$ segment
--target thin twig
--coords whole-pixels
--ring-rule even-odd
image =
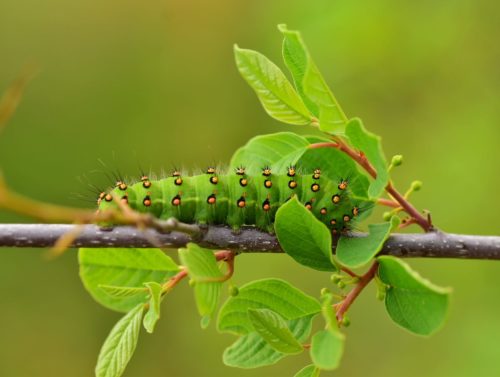
[[[378,267],[378,262],[374,262],[370,268],[365,274],[361,276],[358,283],[354,287],[346,296],[341,302],[335,305],[336,312],[336,316],[339,323],[341,323],[343,319],[345,314],[357,297],[373,278],[374,277]]]

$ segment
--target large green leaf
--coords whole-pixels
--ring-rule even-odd
[[[285,25],[279,25],[279,30],[284,34],[283,51],[283,55],[285,62],[293,77],[297,90],[310,110],[314,114],[319,117],[320,124],[319,126],[322,131],[329,132],[333,134],[339,134],[343,133],[348,119],[339,105],[337,101],[310,55],[304,42],[299,32],[288,30]]]
[[[272,134],[259,136],[253,138],[242,147],[236,151],[231,160],[230,167],[235,168],[240,166],[244,166],[248,174],[253,175],[260,174],[263,167],[269,164],[276,173],[281,172],[286,172],[287,167],[296,163],[301,156],[306,152],[309,145],[309,142],[301,136],[290,132],[281,132]]]
[[[368,192],[370,198],[377,198],[381,195],[389,180],[389,176],[387,164],[381,145],[381,138],[378,136],[366,130],[359,118],[352,118],[346,126],[346,135],[349,139],[352,146],[364,153],[377,172],[377,177],[370,185]]]
[[[379,263],[378,276],[381,281],[387,286],[385,298],[385,305],[388,313],[394,322],[406,329],[418,335],[430,335],[439,329],[443,324],[446,318],[449,302],[450,289],[437,286],[423,278],[400,259],[390,256],[382,256],[378,258]]]
[[[254,331],[254,329],[248,314],[248,309],[269,309],[277,313],[286,320],[291,320],[318,313],[321,309],[319,302],[312,297],[305,294],[285,281],[278,279],[264,279],[251,282],[241,287],[237,296],[229,298],[220,310],[217,324],[219,331],[230,332],[241,335],[244,335]]]
[[[255,368],[273,364],[288,355],[277,351],[264,339],[257,332],[253,331],[241,337],[224,351],[223,357],[223,361],[226,365],[241,368]],[[314,314],[287,321],[287,326],[290,330],[295,338],[300,342],[305,342],[310,333]]]
[[[393,216],[391,221],[379,224],[371,224],[368,226],[369,232],[367,236],[357,238],[353,237],[341,237],[337,245],[336,254],[338,261],[342,264],[350,268],[357,268],[366,264],[375,257],[382,248],[385,242],[393,229],[399,225],[400,221],[397,216]]]
[[[162,290],[162,286],[155,282],[149,282],[144,284],[148,288],[150,296],[149,301],[149,307],[147,312],[144,317],[143,324],[148,333],[153,333],[156,324],[160,317],[160,309]]]
[[[274,226],[277,237],[283,250],[300,264],[319,270],[330,271],[337,271],[336,267],[332,262],[332,240],[330,232],[326,226],[321,222],[294,197],[279,208],[276,214],[275,222]]]
[[[293,335],[286,322],[280,315],[268,309],[248,309],[249,317],[256,332],[273,348],[277,351],[288,354],[293,354],[303,352],[303,347]]]
[[[224,277],[217,264],[216,259],[212,250],[202,248],[193,243],[189,243],[186,248],[179,249],[179,254],[182,264],[186,266],[188,273],[194,284],[195,297],[198,310],[201,316],[211,317],[218,305],[222,284],[219,280]],[[209,322],[206,320],[202,322],[206,327]]]
[[[128,287],[144,288],[144,283],[151,282],[163,283],[178,272],[178,266],[164,252],[159,249],[111,248],[104,249],[96,248],[81,248],[79,252],[80,276],[85,287],[96,301],[110,309],[123,312],[129,311],[139,303],[147,303],[147,289],[141,294],[119,297],[110,295],[102,286]]]
[[[133,353],[136,347],[140,330],[144,307],[144,304],[139,304],[130,311],[116,323],[104,343],[100,351],[97,364],[95,371],[97,377],[117,377],[121,376]]]
[[[311,121],[311,115],[301,99],[283,73],[278,67],[262,54],[252,50],[241,49],[235,45],[234,50],[236,62],[239,72],[248,83],[255,91],[266,112],[272,117],[285,123],[300,125],[308,125]]]

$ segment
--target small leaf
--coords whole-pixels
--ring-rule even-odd
[[[319,377],[320,373],[320,370],[313,364],[312,364],[303,368],[298,372],[293,376],[295,377]]]
[[[150,295],[149,304],[149,308],[147,312],[144,317],[143,324],[148,333],[153,333],[156,324],[160,317],[160,307],[162,290],[162,286],[155,282],[149,282],[144,284],[149,290]]]
[[[332,304],[332,302],[333,298],[331,294],[327,294],[323,300],[322,305],[322,314],[325,320],[326,324],[326,328],[333,331],[338,331],[338,325],[337,321],[336,314],[333,309]]]
[[[310,353],[312,361],[317,368],[327,370],[332,370],[338,368],[343,352],[345,338],[343,334],[337,331],[326,330],[322,330],[313,335]]]
[[[288,132],[282,132],[266,135],[261,135],[253,138],[242,147],[236,151],[231,160],[230,166],[234,169],[240,166],[245,166],[247,174],[253,175],[260,174],[263,166],[270,165],[275,172],[284,171],[290,165],[295,164],[298,160],[307,150],[309,142],[301,136]]]
[[[230,297],[223,305],[219,313],[217,326],[219,331],[224,332],[230,332],[241,335],[244,335],[254,331],[254,329],[248,314],[248,309],[269,309],[277,313],[286,320],[291,320],[318,313],[321,311],[321,307],[317,300],[312,297],[305,294],[285,281],[278,279],[265,279],[252,282],[240,287],[238,296]]]
[[[108,285],[102,284],[100,284],[97,286],[109,295],[116,298],[129,297],[139,294],[143,294],[148,291],[147,290],[146,288],[132,287],[124,287]]]
[[[387,285],[385,300],[386,310],[394,322],[406,329],[416,334],[425,336],[430,335],[439,329],[443,324],[446,318],[449,302],[450,289],[437,286],[422,277],[414,271],[405,263],[399,259],[391,256],[382,256],[378,258],[379,264],[378,275],[381,281]]]
[[[319,377],[319,374],[320,370],[313,364],[311,364],[306,366],[297,372],[293,377]]]
[[[273,364],[288,355],[277,351],[256,332],[254,331],[241,337],[224,351],[223,358],[224,364],[234,367],[243,368],[255,368]],[[304,342],[309,336],[312,324],[313,314],[293,320],[287,321],[287,325],[295,338],[300,342]]]
[[[285,25],[279,25],[278,28],[284,34],[283,51],[283,56],[286,64],[293,76],[297,90],[313,114],[319,117],[320,122],[319,127],[322,131],[338,134],[343,133],[348,120],[328,86],[309,53],[305,44],[299,32],[288,30]]]
[[[234,50],[236,62],[239,72],[248,83],[255,91],[266,112],[272,117],[285,123],[297,125],[308,125],[311,121],[311,115],[301,99],[283,73],[278,67],[262,54],[252,50],[241,49],[235,45]]]
[[[298,201],[297,197],[293,197],[277,210],[274,227],[278,239],[283,250],[300,264],[319,270],[328,271],[337,271],[336,266],[332,264],[332,240],[330,232],[326,226],[320,221]]]
[[[121,376],[133,353],[136,347],[140,330],[144,306],[143,304],[139,304],[130,311],[116,323],[102,346],[99,356],[95,372],[97,377],[117,377]]]
[[[117,297],[111,295],[101,286],[111,286],[137,288],[144,289],[143,283],[154,281],[161,284],[177,273],[179,269],[175,262],[160,249],[118,248],[109,248],[105,249],[95,248],[81,248],[79,251],[80,277],[85,287],[96,301],[110,309],[123,312],[127,312],[139,304],[147,302],[147,289],[141,294]]]
[[[382,149],[380,137],[366,130],[359,118],[352,118],[346,126],[346,135],[349,139],[352,146],[364,153],[377,172],[377,178],[371,183],[368,191],[370,198],[378,198],[381,194],[388,183],[389,177],[387,163]]]
[[[179,249],[179,254],[181,262],[186,266],[189,276],[194,282],[194,292],[198,310],[200,315],[211,317],[218,305],[221,290],[222,282],[216,280],[224,277],[217,264],[216,259],[212,250],[202,248],[193,243],[189,243],[186,248]],[[208,319],[201,323],[208,326]]]
[[[303,352],[303,347],[294,336],[288,327],[286,321],[278,314],[268,309],[249,309],[248,311],[250,319],[255,330],[269,345],[277,351],[288,354],[293,354]]]
[[[400,220],[397,216],[393,216],[389,222],[378,224],[371,224],[368,226],[369,230],[369,235],[357,238],[353,237],[341,237],[337,245],[336,252],[337,259],[341,264],[350,268],[357,268],[366,264],[375,257],[380,250],[392,231],[399,225]]]

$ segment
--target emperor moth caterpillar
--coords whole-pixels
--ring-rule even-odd
[[[281,174],[275,174],[270,167],[264,167],[259,175],[249,175],[243,167],[236,168],[234,173],[219,174],[214,167],[209,167],[203,175],[185,176],[175,170],[170,177],[154,180],[145,175],[136,183],[129,185],[122,181],[117,182],[115,187],[108,192],[102,192],[98,199],[98,209],[103,210],[118,207],[115,198],[125,201],[134,210],[144,213],[149,213],[158,218],[165,219],[173,217],[184,223],[213,224],[225,224],[236,230],[245,225],[253,225],[262,230],[273,231],[273,223],[277,209],[294,195],[322,222],[330,228],[334,235],[352,228],[352,224],[360,213],[361,202],[355,200],[350,193],[348,179],[333,180],[321,175],[321,169],[316,169],[308,174],[299,173],[295,166],[290,166]]]

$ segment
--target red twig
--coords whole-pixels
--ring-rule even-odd
[[[340,324],[344,316],[344,315],[360,293],[374,277],[376,273],[378,266],[378,262],[374,262],[370,268],[365,274],[361,276],[359,281],[351,291],[347,295],[344,300],[335,305],[336,315],[338,321]]]
[[[222,278],[215,280],[221,282],[226,281],[232,277],[234,272],[234,263],[236,254],[234,251],[228,250],[221,250],[223,251],[219,251],[214,254],[215,256],[217,261],[222,261],[226,262],[228,269],[225,275]]]
[[[164,284],[164,292],[167,292],[174,288],[178,283],[188,275],[186,269],[183,269],[169,280],[169,281]]]

